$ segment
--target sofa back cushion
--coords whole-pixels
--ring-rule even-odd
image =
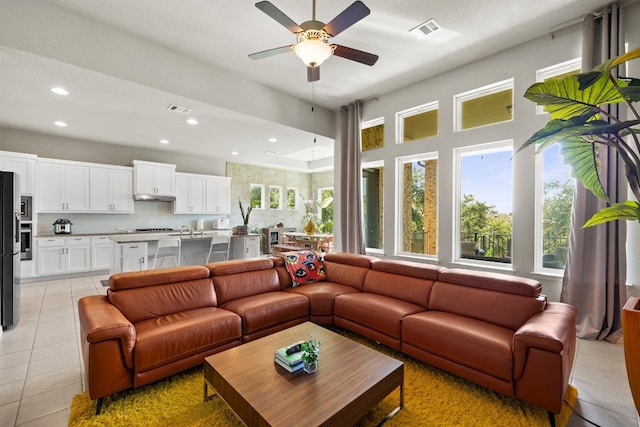
[[[280,291],[280,279],[278,273],[274,267],[273,260],[269,258],[262,258],[258,259],[225,261],[208,264],[207,267],[210,271],[213,282],[218,304],[222,305],[232,300],[268,292]]]
[[[108,298],[113,305],[118,308],[129,321],[134,324],[138,322],[179,312],[205,307],[216,307],[217,301],[212,282],[207,269],[200,266],[155,270],[148,270],[140,272],[120,273],[111,276],[109,280]]]
[[[498,325],[515,331],[534,314],[544,310],[546,303],[546,297],[540,294],[541,288],[540,283],[534,280],[500,274],[458,269],[442,270],[432,288],[429,300],[428,309],[453,313]]]
[[[427,308],[430,291],[433,284],[439,273],[443,267],[426,264],[407,261],[395,260],[385,260],[383,259],[372,264],[371,270],[367,274],[364,282],[363,291],[391,297],[397,299],[403,300]]]
[[[359,290],[362,290],[365,278],[370,269],[372,264],[381,260],[375,257],[365,255],[349,253],[331,253],[324,256],[324,268],[327,281],[350,286]]]

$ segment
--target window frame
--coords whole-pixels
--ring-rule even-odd
[[[363,130],[381,125],[384,125],[385,123],[384,117],[381,117],[377,118],[362,122],[360,132],[362,133]],[[369,150],[363,150],[363,152],[370,151],[378,150],[384,148],[384,135],[383,138],[383,143],[382,147],[377,148]]]
[[[286,190],[286,199],[287,203],[284,205],[286,206],[286,210],[295,211],[298,209],[298,201],[297,203],[298,197],[298,192],[296,187],[287,187]],[[289,191],[293,190],[293,207],[291,208],[288,207],[289,195]]]
[[[254,188],[260,188],[261,194],[261,203],[259,207],[255,206],[254,205],[253,209],[264,210],[266,205],[265,204],[265,184],[250,183],[249,200],[250,207],[252,204],[252,198],[251,194]]]
[[[269,185],[269,210],[282,210],[282,187],[277,185]],[[278,192],[278,202],[277,200],[278,206],[275,208],[271,207],[271,194],[273,190],[277,190]]]
[[[453,149],[453,155],[454,167],[452,168],[454,189],[452,212],[454,213],[454,218],[452,230],[452,252],[451,256],[454,263],[488,267],[496,269],[512,271],[515,257],[513,254],[514,249],[513,238],[514,238],[513,225],[511,231],[511,251],[512,249],[511,263],[504,263],[493,261],[489,261],[475,260],[461,257],[461,214],[462,190],[461,186],[462,182],[462,158],[466,155],[488,154],[506,151],[505,147],[514,152],[514,138],[496,141],[471,145]],[[511,198],[513,204],[513,192],[515,187],[513,184],[514,176],[513,165],[511,172],[512,186],[512,191]]]
[[[418,161],[438,160],[438,173],[440,173],[440,160],[438,151],[425,152],[403,156],[395,157],[395,183],[396,181],[394,202],[395,210],[395,222],[394,227],[395,233],[393,245],[394,255],[421,260],[430,260],[437,261],[439,257],[439,250],[437,249],[435,255],[423,254],[402,251],[403,243],[403,203],[402,197],[404,186],[404,181],[403,166],[407,163]],[[436,210],[439,223],[440,213],[440,201],[439,188],[437,188],[437,194],[438,207]]]
[[[578,57],[537,70],[536,71],[536,82],[542,82],[550,78],[564,74],[574,70],[581,70],[582,64],[582,57]],[[544,110],[544,106],[536,105],[536,114],[539,115],[543,114],[547,114]]]
[[[404,120],[405,118],[432,111],[439,110],[439,101],[436,100],[403,110],[395,113],[396,131],[396,144],[404,144]],[[435,135],[430,136],[409,142],[414,142],[438,136],[439,134],[439,125],[437,122],[437,131]]]
[[[383,194],[383,198],[382,202],[383,206],[382,210],[383,214],[382,222],[383,230],[382,237],[381,248],[377,248],[366,246],[365,249],[366,253],[384,254],[384,242],[385,238],[384,229],[384,191]],[[373,161],[361,163],[360,173],[361,179],[361,188],[363,188],[362,183],[363,170],[367,168],[384,168],[384,160],[377,160]],[[362,202],[362,206],[364,206],[364,199]],[[380,177],[384,180],[384,176]],[[364,216],[364,210],[363,212],[363,218]]]
[[[510,78],[454,95],[453,98],[454,129],[452,130],[456,133],[473,130],[503,123],[513,122],[515,113],[513,100],[515,88],[515,78]],[[510,120],[506,120],[466,129],[462,129],[462,104],[467,101],[511,89],[512,97],[511,105],[512,107]]]

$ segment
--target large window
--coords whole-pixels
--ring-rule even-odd
[[[536,220],[535,235],[535,270],[555,274],[561,273],[564,269],[567,256],[572,204],[575,181],[570,175],[570,167],[563,165],[558,144],[547,149],[536,157],[536,193],[535,216]],[[537,81],[545,81],[549,79],[579,73],[581,66],[581,58],[577,58],[536,71]],[[543,108],[538,106],[538,114],[544,113]]]
[[[396,113],[396,121],[398,125],[398,130],[397,143],[403,143],[410,142],[438,135],[438,102],[433,102]]]
[[[363,213],[364,221],[364,238],[366,248],[383,250],[383,161],[364,164],[362,170]]]
[[[457,149],[456,151],[458,186],[457,210],[458,216],[458,246],[457,258],[487,262],[511,263],[512,233],[512,165],[511,160],[513,153],[511,140]]]
[[[507,80],[469,91],[455,96],[454,98],[456,125],[455,130],[459,131],[513,120],[513,79]]]
[[[384,147],[384,118],[380,118],[362,123],[361,138],[361,147],[363,152]]]
[[[398,230],[396,236],[396,252],[408,254],[415,254],[433,256],[437,256],[438,237],[437,233],[438,219],[437,215],[438,199],[437,191],[438,185],[438,159],[436,153],[430,153],[398,158],[397,160],[398,186],[397,190],[398,200],[396,204],[399,210],[397,215],[398,221]]]

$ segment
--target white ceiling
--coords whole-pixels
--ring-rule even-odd
[[[291,166],[291,159],[302,160],[302,169],[324,165],[319,159],[332,156],[332,135],[316,123],[310,110],[313,86],[306,81],[306,66],[291,52],[254,62],[247,54],[294,43],[296,38],[285,28],[255,7],[253,1],[201,0],[0,0],[0,39],[0,125],[110,143],[217,156],[235,162]],[[352,101],[381,95],[556,30],[579,20],[586,13],[608,4],[611,0],[406,0],[402,1],[364,0],[372,13],[334,38],[335,43],[377,54],[381,59],[372,67],[332,56],[321,67],[321,80],[315,85],[316,103],[332,112]],[[228,75],[235,86],[229,89],[238,97],[242,87],[265,86],[273,95],[268,109],[277,110],[279,101],[298,98],[305,107],[284,112],[272,111],[257,114],[249,99],[243,108],[229,108],[228,94],[202,96],[199,100],[192,90],[179,91],[163,69],[166,86],[127,79],[127,73],[114,71],[128,64],[98,67],[89,60],[72,59],[71,50],[87,49],[86,43],[91,42],[90,49],[105,61],[135,44],[151,43],[190,60],[167,65],[180,71],[174,78],[189,82],[192,59],[211,69],[211,76]],[[312,0],[271,0],[274,5],[298,23],[311,19]],[[317,20],[327,22],[347,7],[352,0],[317,0]],[[433,17],[443,30],[419,41],[408,30]],[[165,109],[170,103],[188,107],[200,123],[195,126],[186,125],[186,115]],[[35,48],[24,40],[36,27],[43,38]],[[55,84],[64,86],[72,93],[67,97],[54,96],[48,89]],[[141,69],[147,57],[141,52],[130,67]],[[109,44],[115,31],[131,43]],[[54,120],[63,120],[69,124],[65,129],[52,126]],[[171,144],[159,145],[159,139],[169,139]],[[267,142],[268,137],[278,137],[276,144]],[[287,118],[277,121],[278,113]]]

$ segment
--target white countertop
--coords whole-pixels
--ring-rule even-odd
[[[171,232],[169,233],[132,233],[124,234],[108,235],[108,238],[117,243],[146,242],[155,241],[168,238],[180,237],[180,233]],[[198,241],[211,239],[212,237],[219,236],[231,236],[231,230],[216,230],[214,231],[205,231],[203,232],[195,231],[193,235],[186,233],[181,236],[182,241]]]

